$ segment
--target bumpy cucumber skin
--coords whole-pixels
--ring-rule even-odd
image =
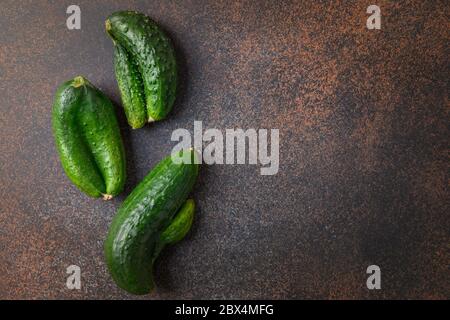
[[[141,128],[147,121],[147,115],[144,96],[144,89],[141,77],[139,73],[138,68],[133,59],[130,59],[129,55],[123,47],[119,44],[115,43],[114,59],[115,73],[122,99],[122,102],[129,125],[134,129]]]
[[[161,120],[165,118],[172,108],[175,100],[177,84],[177,68],[175,54],[171,41],[157,25],[157,24],[148,17],[140,13],[132,11],[122,11],[111,14],[106,21],[106,30],[115,42],[123,46],[126,51],[130,54],[131,59],[135,60],[143,80],[145,94],[148,122]]]
[[[125,155],[122,141],[113,105],[106,96],[85,79],[81,77],[77,77],[72,80],[66,82],[59,87],[55,97],[52,114],[52,124],[55,141],[62,165],[69,179],[82,191],[92,197],[99,197],[103,195],[106,199],[118,194],[123,188],[125,181]]]
[[[119,209],[112,222],[105,244],[105,257],[108,268],[117,285],[128,292],[138,295],[149,293],[154,287],[152,267],[154,261],[165,243],[161,241],[161,234],[171,223],[176,213],[185,202],[195,182],[199,168],[193,161],[189,164],[175,164],[169,156],[161,161],[130,194]],[[195,152],[191,150],[183,152],[189,152],[195,158]]]

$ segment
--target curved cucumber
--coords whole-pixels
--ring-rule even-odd
[[[145,98],[147,117],[147,121],[151,122],[164,119],[171,110],[175,100],[177,83],[177,68],[174,50],[170,40],[154,21],[142,14],[132,11],[120,11],[109,16],[105,23],[107,32],[111,37],[116,45],[121,45],[135,65],[136,65],[143,83],[144,90],[142,93]],[[116,76],[118,80],[119,84],[127,81],[126,78],[135,78],[132,72],[128,71],[126,67],[118,67],[123,70],[116,71]],[[124,102],[129,100],[127,96],[122,93],[122,98]],[[138,108],[139,102],[134,102]]]
[[[103,195],[106,200],[122,191],[125,180],[125,155],[118,125],[113,106],[108,98],[85,79],[81,77],[77,77],[64,83],[57,89],[52,112],[52,124],[55,141],[62,165],[68,177],[80,190],[93,197],[99,197]]]
[[[180,219],[176,214],[185,202],[195,182],[199,167],[194,162],[195,150],[182,151],[189,154],[192,160],[190,164],[183,163],[179,164],[174,163],[170,156],[161,161],[130,194],[119,209],[111,224],[105,244],[105,257],[110,272],[117,285],[127,291],[134,294],[145,294],[150,292],[154,286],[152,266],[160,251],[165,245],[179,239],[181,234],[186,234],[186,223],[177,224]],[[167,242],[162,236],[165,230],[172,228],[179,229],[173,223],[179,226],[180,232],[169,232],[175,235],[175,238],[167,237]],[[188,216],[193,214],[193,205],[188,202],[189,210],[182,209],[181,212],[189,211]],[[186,213],[181,213],[183,221]]]

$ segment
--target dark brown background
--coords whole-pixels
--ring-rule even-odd
[[[201,120],[208,128],[280,128],[280,172],[274,176],[260,176],[258,165],[204,166],[194,194],[199,208],[193,229],[185,241],[163,253],[156,266],[157,291],[146,298],[450,298],[448,189],[449,85],[449,6],[447,1],[216,1],[7,1],[2,1],[0,16],[0,122],[0,298],[132,298],[114,285],[103,263],[102,245],[109,224],[118,206],[146,172],[172,149],[171,132],[177,128],[193,129],[193,120]],[[81,194],[65,177],[56,154],[51,131],[50,113],[55,88],[62,82],[81,73],[109,95],[116,104],[127,149],[129,176],[124,194],[112,201],[93,200]],[[166,29],[175,43],[181,68],[181,90],[175,107],[168,120],[132,132],[124,120],[112,67],[112,44],[104,32],[103,22],[108,14],[121,9],[136,9],[151,16]],[[382,31],[366,30],[366,7],[376,2],[382,9]],[[82,291],[69,291],[65,286],[67,265],[78,264],[82,270]],[[382,291],[366,290],[366,268],[373,263],[382,268]],[[66,29],[66,7],[75,2],[82,10],[82,30]]]

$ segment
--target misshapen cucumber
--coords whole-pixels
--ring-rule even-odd
[[[105,244],[105,257],[110,272],[117,285],[127,291],[134,294],[145,294],[150,292],[154,286],[152,266],[160,251],[165,245],[174,243],[181,239],[188,231],[192,222],[194,206],[192,200],[186,200],[197,178],[199,167],[194,160],[196,154],[194,150],[182,151],[190,157],[192,163],[174,163],[170,156],[161,161],[130,194],[119,209],[111,225]]]
[[[177,84],[177,68],[174,50],[170,40],[155,22],[143,14],[132,11],[120,11],[109,16],[105,23],[107,32],[111,37],[116,45],[120,45],[126,52],[129,58],[137,67],[144,89],[142,93],[145,98],[147,117],[148,122],[156,121],[164,119],[171,110],[175,100]],[[122,66],[116,63],[116,77],[121,88],[122,98],[126,106],[129,97],[121,84],[126,83],[128,79],[132,79],[133,83],[139,82],[131,69],[127,68],[128,63]],[[138,108],[140,102],[131,100],[134,105]],[[129,88],[135,87],[132,84]]]
[[[62,165],[68,177],[80,190],[93,197],[99,197],[103,195],[104,199],[109,199],[122,191],[125,180],[125,155],[122,141],[113,105],[107,97],[83,77],[78,77],[66,82],[59,87],[55,97],[52,114],[52,124],[55,141]]]

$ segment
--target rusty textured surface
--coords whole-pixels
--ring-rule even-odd
[[[449,176],[448,172],[449,106],[449,6],[447,1],[376,1],[382,11],[382,31],[369,31],[365,28],[367,1],[76,1],[82,12],[82,30],[70,31],[65,27],[67,1],[6,1],[2,1],[0,16],[0,94],[1,98],[0,131],[0,298],[133,298],[114,286],[103,264],[102,243],[114,212],[133,187],[159,159],[168,154],[175,143],[170,141],[172,129],[181,128],[193,129],[193,120],[201,120],[208,128],[280,128],[280,172],[274,176],[261,176],[256,165],[204,166],[194,194],[200,208],[192,230],[186,240],[163,253],[156,266],[158,289],[146,299],[184,298],[450,298],[449,259]],[[127,150],[129,176],[124,194],[110,202],[90,199],[79,192],[64,175],[55,152],[50,124],[50,113],[54,90],[62,81],[82,73],[115,101]],[[112,44],[103,31],[103,20],[112,11],[131,8],[147,13],[168,31],[175,43],[181,66],[181,93],[169,119],[133,132],[126,126],[113,73]],[[72,291],[65,289],[66,268],[73,263],[82,268],[82,290]],[[382,290],[367,291],[365,268],[374,263],[382,268]]]

